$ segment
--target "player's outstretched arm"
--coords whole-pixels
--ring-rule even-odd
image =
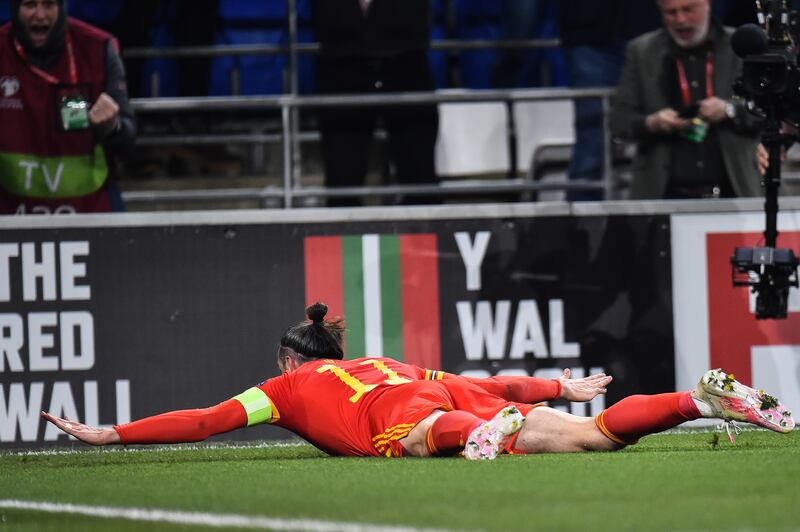
[[[561,384],[561,398],[566,400],[578,402],[585,402],[590,401],[598,395],[606,393],[608,384],[614,379],[610,376],[600,373],[577,379],[571,379],[571,369],[566,368],[558,379]]]
[[[579,402],[589,401],[598,395],[606,393],[606,387],[613,378],[601,373],[578,379],[572,379],[570,370],[566,368],[561,376],[553,380],[526,376],[498,376],[483,378],[478,378],[447,374],[444,378],[462,379],[474,384],[495,395],[509,401],[532,404],[547,401],[562,399]]]
[[[54,425],[66,433],[87,444],[98,446],[121,443],[119,435],[113,428],[105,428],[95,427],[72,421],[54,416],[46,412],[41,412],[41,417]]]
[[[243,405],[236,399],[230,399],[212,407],[201,409],[173,411],[109,428],[99,428],[59,418],[42,411],[42,417],[67,433],[86,443],[93,445],[104,445],[116,443],[127,444],[182,443],[202,441],[213,435],[228,432],[248,425],[248,415]]]

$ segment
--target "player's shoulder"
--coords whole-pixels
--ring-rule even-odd
[[[362,357],[344,360],[334,361],[341,364],[358,365],[367,365],[372,364],[379,363],[404,364],[396,359],[380,356],[382,357]]]
[[[361,372],[368,370],[377,370],[384,373],[389,372],[394,372],[413,377],[418,375],[421,370],[415,366],[389,357],[362,357],[353,359],[329,361],[334,365],[346,371]]]

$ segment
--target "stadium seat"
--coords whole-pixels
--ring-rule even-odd
[[[498,40],[501,35],[501,7],[500,2],[489,2],[482,0],[454,0],[454,6],[456,18],[456,31],[455,38],[466,40]],[[459,64],[462,87],[474,89],[483,89],[492,87],[492,76],[499,57],[499,51],[490,49],[462,51],[459,56]]]
[[[220,0],[219,14],[222,27],[216,44],[286,44],[288,40],[288,0]],[[232,93],[231,76],[233,72],[239,72],[240,94],[280,94],[287,88],[288,80],[284,78],[289,59],[285,55],[235,56],[213,59],[210,95],[228,95]],[[307,54],[300,54],[298,60],[298,89],[300,93],[312,93],[316,90],[314,57]],[[296,0],[298,23],[298,42],[315,42],[311,28],[311,0]]]
[[[454,0],[454,7],[458,26],[465,26],[485,24],[499,24],[501,16],[501,2],[496,1],[476,0]]]
[[[160,57],[148,59],[145,63],[140,93],[144,97],[172,97],[177,95],[178,79],[178,65],[175,59]],[[170,47],[174,45],[174,38],[165,25],[156,27],[153,31],[152,46],[156,48]],[[158,79],[156,91],[153,86],[154,75]]]
[[[562,50],[558,48],[546,48],[542,49],[498,50],[498,68],[504,69],[498,73],[496,80],[502,87],[566,86],[568,82],[566,63]],[[557,2],[542,2],[534,9],[523,9],[517,15],[522,18],[513,23],[506,21],[501,27],[501,39],[556,39],[560,38],[559,17],[559,6]],[[516,13],[512,11],[502,15],[506,18]]]
[[[573,120],[574,112],[572,100],[557,100],[555,101],[527,101],[514,103],[513,110],[516,128],[517,150],[517,168],[519,173],[533,179],[552,182],[564,182],[575,139]],[[562,191],[539,193],[538,200],[563,200],[565,196]]]
[[[517,136],[517,166],[522,170],[528,168],[536,153],[543,146],[551,146],[570,145],[574,143],[574,127],[573,123],[574,111],[572,100],[556,100],[554,101],[527,101],[514,103],[513,110]]]
[[[449,86],[448,79],[448,52],[439,50],[441,51],[429,51],[429,60],[435,84],[437,89],[447,88]],[[431,41],[446,39],[445,29],[440,26],[433,26],[431,33]]]
[[[431,41],[445,40],[450,37],[448,30],[447,0],[431,0],[431,25],[432,25],[430,37]],[[444,51],[430,51],[429,58],[436,88],[446,88],[449,86],[448,65],[448,52]]]
[[[280,24],[285,22],[287,14],[287,4],[286,0],[220,0],[219,5],[219,11],[220,17],[224,25],[240,23],[245,23],[262,24],[266,22]]]
[[[431,19],[434,26],[445,26],[447,21],[447,0],[431,0]]]
[[[302,25],[307,25],[311,23],[312,17],[312,0],[297,0],[296,7],[297,9],[298,23]]]
[[[499,57],[498,51],[490,49],[481,49],[479,50],[462,51],[459,56],[459,62],[461,77],[461,86],[465,88],[478,89],[492,88],[492,76]],[[483,24],[459,29],[456,36],[460,39],[469,40],[499,40],[500,31],[498,26],[489,24]]]
[[[6,23],[10,18],[10,0],[0,0],[0,25]]]
[[[543,50],[532,50],[528,55],[528,61],[527,68],[528,72],[534,73],[538,81],[537,85],[558,86],[565,86],[569,85],[568,71],[564,54],[562,48],[548,48]],[[557,11],[553,8],[543,11],[545,15],[537,30],[536,38],[547,39],[560,38],[560,32]]]
[[[223,25],[272,26],[281,26],[287,23],[287,0],[220,0],[219,12]],[[311,18],[311,0],[296,0],[296,7],[299,24],[307,24]]]
[[[233,73],[238,71],[239,81],[239,94],[245,95],[268,94],[279,94],[284,92],[284,74],[287,64],[286,56],[281,55],[246,55],[242,56],[225,56],[215,57],[212,62],[210,95],[230,95],[234,92],[231,82]],[[216,44],[286,44],[286,32],[282,30],[230,29],[222,31]]]
[[[113,29],[113,26],[116,21],[122,4],[122,0],[80,0],[68,2],[68,11],[69,15],[109,31]]]
[[[440,124],[436,150],[436,162],[437,174],[444,176],[460,176],[505,173],[510,169],[507,128],[507,105],[499,102],[488,103],[444,104],[439,105]]]
[[[317,92],[316,81],[316,56],[312,54],[298,54],[298,88],[300,94],[313,94]],[[315,42],[315,37],[312,30],[305,28],[300,28],[298,32],[298,43],[306,43]]]

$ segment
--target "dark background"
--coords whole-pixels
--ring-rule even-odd
[[[174,409],[202,407],[220,402],[276,374],[275,351],[283,330],[304,318],[303,237],[313,235],[340,235],[370,233],[434,233],[438,234],[442,369],[456,373],[469,369],[484,369],[493,374],[504,368],[519,368],[531,373],[543,367],[602,367],[616,377],[605,404],[632,393],[672,391],[674,384],[669,222],[667,216],[600,216],[596,217],[540,217],[528,219],[189,226],[77,229],[5,230],[0,235],[1,242],[51,242],[88,240],[87,278],[76,282],[91,285],[91,301],[23,303],[18,259],[12,259],[12,303],[0,303],[0,314],[39,311],[89,310],[94,316],[96,363],[92,370],[77,372],[28,372],[27,350],[21,353],[26,372],[0,374],[6,405],[10,383],[20,383],[45,382],[43,409],[49,405],[53,381],[70,381],[79,415],[83,416],[83,381],[99,381],[100,423],[115,423],[115,379],[130,379],[132,419]],[[548,300],[564,299],[565,341],[581,343],[581,359],[536,359],[529,353],[524,360],[466,361],[456,310],[456,301],[511,300],[508,340],[510,345],[518,300],[533,299],[538,303],[544,331],[548,331]],[[483,262],[481,291],[466,291],[466,271],[453,235],[460,231],[493,233]],[[260,427],[224,436],[228,439],[259,439],[288,436],[281,428]],[[8,442],[0,442],[0,448],[45,446],[43,424],[36,443]],[[58,344],[46,354],[58,354]]]

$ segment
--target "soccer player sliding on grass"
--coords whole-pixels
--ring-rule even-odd
[[[343,359],[342,341],[344,332],[343,320],[323,320],[328,308],[319,302],[306,309],[309,320],[289,328],[281,339],[277,361],[282,373],[220,404],[204,409],[175,411],[108,428],[93,427],[42,413],[43,417],[77,439],[92,445],[195,442],[242,427],[270,423],[289,429],[332,456],[447,456],[462,453],[466,459],[492,459],[502,453],[612,451],[635,443],[640,438],[700,417],[749,422],[779,432],[790,432],[795,424],[790,413],[772,396],[745,386],[720,370],[707,371],[694,391],[628,396],[593,418],[576,416],[539,404],[550,400],[589,401],[605,391],[612,378],[602,373],[572,380],[568,369],[556,380],[522,377],[471,378],[425,369],[386,358]]]

